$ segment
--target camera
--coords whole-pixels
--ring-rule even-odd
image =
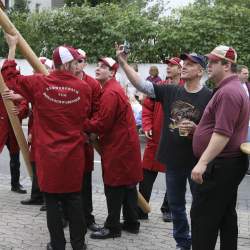
[[[123,51],[125,54],[129,54],[131,48],[130,43],[125,40],[123,44]]]

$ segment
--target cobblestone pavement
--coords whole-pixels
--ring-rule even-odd
[[[45,250],[49,238],[46,223],[45,213],[39,211],[40,206],[25,206],[20,204],[20,200],[25,198],[29,195],[22,195],[10,192],[9,177],[5,175],[0,175],[0,195],[1,199],[0,204],[0,250],[18,250],[22,249],[29,250]],[[93,249],[131,250],[156,250],[167,249],[171,250],[175,249],[175,243],[172,237],[172,224],[163,222],[161,218],[160,208],[164,193],[156,190],[152,195],[151,204],[152,212],[148,221],[142,221],[139,235],[134,235],[124,232],[121,238],[102,240],[93,240],[89,238],[89,231],[86,236],[86,241],[89,250]],[[239,197],[239,201],[237,206],[239,219],[239,250],[250,250],[250,176],[246,176],[240,187]],[[96,222],[102,224],[106,216],[106,204],[102,186],[94,186],[93,191],[94,213],[96,218]],[[69,243],[69,237],[68,228],[65,231],[67,242],[67,250],[72,249]],[[30,182],[27,177],[21,181],[30,190]],[[191,198],[189,194],[187,196],[187,206],[189,211]]]

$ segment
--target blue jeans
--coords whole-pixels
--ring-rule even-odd
[[[172,214],[173,222],[173,236],[176,242],[178,247],[183,247],[187,249],[191,249],[191,239],[189,226],[187,218],[186,209],[185,205],[186,205],[185,195],[186,193],[186,189],[187,179],[189,182],[190,188],[192,192],[193,183],[191,179],[191,169],[180,169],[176,170],[168,167],[166,174],[166,180],[168,199],[170,210]]]

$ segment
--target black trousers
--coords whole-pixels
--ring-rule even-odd
[[[139,185],[139,190],[140,192],[147,202],[149,202],[151,196],[153,185],[158,174],[158,172],[149,170],[147,169],[143,169],[143,180]],[[161,211],[162,213],[171,211],[170,210],[168,203],[167,192],[166,190],[163,202],[161,207]],[[145,214],[139,207],[138,210],[140,214]]]
[[[237,222],[236,204],[238,187],[244,176],[248,167],[248,158],[245,154],[240,157],[224,159],[223,158],[217,159],[210,163],[204,175],[204,183],[200,185],[196,184],[194,187],[193,200],[191,210],[192,242],[192,250],[214,250],[219,232],[220,232],[220,250],[237,250],[238,229]]]
[[[57,204],[61,203],[66,211],[68,216],[69,222],[70,239],[73,250],[82,250],[85,241],[86,227],[81,205],[81,196],[78,192],[76,193],[66,193],[60,194],[44,193],[44,195],[47,207],[47,223],[48,229],[50,234],[51,244],[54,250],[65,250],[65,244],[66,244],[61,216],[62,216],[60,206]]]
[[[87,226],[92,224],[95,223],[95,219],[93,215],[92,214],[93,210],[92,193],[92,172],[85,172],[83,178],[83,182],[81,194],[82,202],[82,206],[85,219]]]
[[[43,194],[40,190],[38,183],[37,175],[36,170],[35,162],[31,162],[33,173],[32,185],[31,192],[31,199],[34,200],[41,200],[42,202],[43,198]]]
[[[10,166],[11,182],[11,186],[14,187],[19,187],[20,183],[19,184],[20,174],[20,166],[19,151],[18,153],[12,154],[10,154]]]
[[[139,228],[140,223],[137,220],[138,217],[136,209],[137,209],[137,193],[136,186],[131,187],[125,186],[113,187],[105,185],[104,188],[107,204],[108,211],[108,215],[104,226],[114,233],[119,233],[121,230],[120,218],[121,208],[123,208],[123,214],[124,224],[132,228]]]

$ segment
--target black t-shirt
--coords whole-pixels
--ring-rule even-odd
[[[160,162],[167,165],[167,168],[193,168],[197,161],[192,150],[192,137],[188,136],[180,136],[179,134],[178,123],[184,119],[189,119],[198,124],[206,106],[210,99],[211,99],[212,93],[207,87],[203,87],[198,93],[188,93],[183,86],[173,85],[159,85],[153,84],[154,88],[156,100],[162,103],[164,112],[164,118],[159,147],[158,149],[157,158]]]

